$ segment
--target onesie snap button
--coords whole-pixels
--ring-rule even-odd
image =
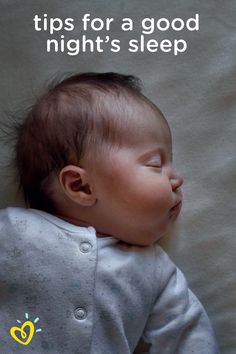
[[[91,243],[87,242],[81,242],[80,247],[79,247],[81,252],[83,253],[87,253],[91,250],[92,246]]]
[[[76,310],[75,308],[74,314],[76,319],[81,320],[85,319],[87,317],[87,313],[86,313],[85,309],[81,308],[77,308]]]

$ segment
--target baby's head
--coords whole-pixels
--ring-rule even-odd
[[[27,202],[30,207],[46,211],[77,225],[94,227],[98,234],[111,235],[128,243],[140,245],[148,245],[153,243],[166,233],[169,227],[178,215],[181,207],[181,190],[182,180],[172,168],[172,146],[170,129],[163,115],[157,107],[141,93],[138,81],[135,77],[113,73],[85,73],[69,77],[53,87],[37,101],[18,130],[18,140],[16,146],[16,163],[20,178],[20,184]]]

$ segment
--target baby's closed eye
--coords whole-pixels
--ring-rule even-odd
[[[150,159],[146,164],[146,166],[150,167],[161,168],[162,166],[162,162],[160,158],[153,158],[155,159]]]

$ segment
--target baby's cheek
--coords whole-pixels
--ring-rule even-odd
[[[144,219],[149,223],[157,222],[159,218],[160,219],[166,218],[166,214],[173,205],[170,197],[170,193],[164,189],[157,189],[154,191],[148,188],[140,194],[138,198],[134,198],[132,205],[132,210],[135,209],[137,218]]]
[[[150,183],[148,190],[148,196],[150,200],[153,204],[158,205],[162,208],[171,207],[172,205],[172,198],[173,193],[170,184],[165,181],[160,179],[157,183]]]

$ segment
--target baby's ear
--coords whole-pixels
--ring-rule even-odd
[[[72,165],[68,165],[61,170],[59,174],[59,182],[61,187],[67,196],[72,200],[78,204],[82,206],[91,206],[95,204],[96,198],[90,185],[88,175],[86,171],[82,168],[78,166]]]

